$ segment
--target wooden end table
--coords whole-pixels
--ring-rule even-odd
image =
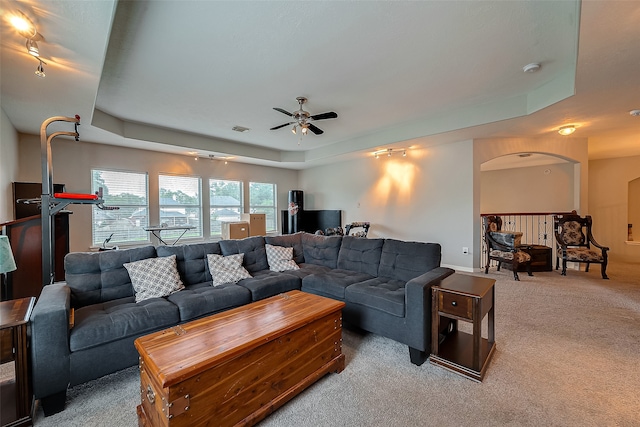
[[[0,392],[2,409],[1,420],[1,425],[5,427],[32,426],[33,397],[30,378],[27,331],[30,316],[36,300],[33,296],[19,299],[0,302],[0,347],[1,363],[15,362],[15,381],[2,384]]]
[[[494,286],[495,280],[456,273],[442,280],[440,284],[432,287],[432,353],[429,361],[478,382],[482,381],[495,348],[494,309],[495,295]],[[458,330],[458,320],[473,323],[473,333],[469,334]],[[451,326],[442,338],[440,335],[441,324],[447,319],[451,319]],[[487,338],[482,338],[482,320],[488,315],[488,325]]]

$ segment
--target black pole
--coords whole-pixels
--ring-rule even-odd
[[[303,191],[299,190],[290,190],[288,194],[288,232],[291,234],[302,231],[303,224],[302,220],[303,216],[304,205],[303,200]]]

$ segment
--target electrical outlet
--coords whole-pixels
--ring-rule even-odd
[[[463,247],[462,250],[463,254],[468,254],[469,252],[469,248],[467,247]]]

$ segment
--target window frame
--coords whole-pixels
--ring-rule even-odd
[[[149,233],[142,228],[149,225],[149,173],[145,172],[104,168],[90,168],[91,189],[94,194],[99,190],[99,186],[96,182],[95,173],[120,174],[127,174],[128,178],[121,178],[121,184],[125,188],[131,188],[132,175],[144,178],[144,204],[129,204],[114,200],[117,195],[109,195],[108,184],[104,181],[103,195],[104,205],[119,209],[107,210],[101,209],[96,205],[92,205],[91,214],[91,247],[106,247],[107,241],[111,247],[117,244],[124,245],[150,244]],[[124,224],[128,226],[119,228],[115,226],[111,230],[101,231],[96,229],[98,221],[115,224]],[[147,212],[140,220],[134,220],[134,214],[142,210]],[[138,236],[138,238],[123,239],[118,234],[124,234]],[[118,183],[114,182],[109,185],[116,189]],[[98,240],[97,233],[102,233]],[[128,221],[130,225],[125,224],[124,220]],[[100,179],[107,181],[102,175]],[[97,220],[97,216],[105,217]],[[131,214],[124,216],[126,211]],[[121,191],[118,195],[125,193]]]
[[[223,209],[238,210],[238,214],[237,219],[234,218],[230,220],[241,221],[241,216],[244,212],[244,181],[214,178],[209,178],[209,223],[210,229],[209,236],[215,238],[222,237],[222,228],[220,224],[220,233],[213,231],[219,228],[214,225],[213,214],[215,209]],[[235,205],[221,204],[214,204],[214,196],[212,193],[212,184],[216,182],[233,183],[239,184],[239,206]]]
[[[175,239],[181,237],[181,240],[196,239],[200,239],[204,237],[203,223],[202,219],[203,215],[202,188],[202,177],[194,175],[177,174],[167,173],[158,173],[158,218],[161,226],[166,223],[163,219],[169,216],[163,216],[163,209],[185,210],[184,217],[184,224],[180,219],[180,224],[176,224],[176,216],[173,216],[174,219],[172,224],[167,223],[168,226],[195,225],[190,223],[188,210],[194,210],[197,214],[197,221],[200,224],[193,229],[186,230],[180,229],[163,231],[162,238]],[[162,204],[163,198],[162,193],[163,187],[162,178],[191,179],[197,180],[197,204],[182,204],[178,203],[172,204]],[[189,197],[193,197],[179,189],[177,190]]]
[[[277,233],[278,229],[278,218],[277,214],[278,210],[277,203],[277,183],[261,182],[250,181],[249,184],[249,209],[250,213],[266,213],[266,233]],[[252,202],[252,189],[253,185],[268,185],[272,186],[273,192],[273,205],[254,205]],[[268,209],[273,211],[271,218],[269,213]]]

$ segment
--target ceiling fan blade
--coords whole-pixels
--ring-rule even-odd
[[[276,130],[289,125],[293,124],[295,122],[291,122],[289,123],[285,123],[281,125],[271,128],[270,130]]]
[[[323,113],[315,115],[310,116],[311,119],[316,120],[320,120],[327,119],[338,118],[337,113],[333,112],[325,112],[327,113]]]
[[[311,130],[314,134],[319,135],[324,133],[323,130],[320,129],[314,125],[310,123],[307,124],[307,125],[310,131]]]
[[[273,108],[273,109],[289,116],[293,116],[293,114],[283,109],[276,107]]]

